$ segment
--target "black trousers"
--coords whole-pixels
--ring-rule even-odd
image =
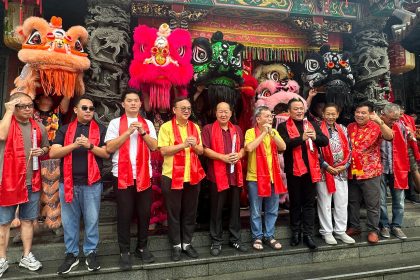
[[[146,190],[137,193],[136,182],[134,179],[134,185],[130,186],[125,189],[118,189],[118,181],[116,177],[114,177],[114,190],[116,194],[117,204],[117,229],[118,241],[121,253],[125,253],[130,252],[130,226],[134,214],[136,215],[138,228],[137,233],[137,247],[140,249],[147,247],[148,230],[150,218],[152,199],[152,189],[151,187]]]
[[[240,241],[241,238],[240,233],[241,226],[240,221],[240,198],[242,187],[232,186],[222,192],[218,192],[216,183],[210,183],[210,196],[211,206],[210,229],[210,236],[214,244],[221,244],[223,240],[222,236],[223,232],[223,219],[222,214],[224,205],[228,202],[229,208],[229,225],[230,241],[233,242]]]
[[[168,216],[168,232],[169,240],[172,245],[177,245],[183,243],[187,244],[191,243],[196,223],[196,219],[198,202],[198,198],[200,190],[200,184],[195,185],[191,185],[188,183],[184,183],[182,190],[175,190],[171,189],[172,179],[166,176],[162,176],[161,183],[162,192],[164,197]]]
[[[300,232],[303,228],[303,235],[312,235],[314,230],[315,208],[316,187],[311,180],[310,174],[309,173],[299,177],[295,176],[291,174],[286,174],[287,178],[287,182],[290,202],[290,227],[293,232]]]

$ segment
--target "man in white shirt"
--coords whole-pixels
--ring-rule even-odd
[[[156,150],[157,146],[157,137],[155,129],[151,121],[145,119],[140,116],[141,100],[141,94],[135,90],[129,89],[122,95],[122,105],[125,110],[125,114],[118,118],[112,120],[109,124],[105,139],[108,153],[113,153],[112,162],[113,167],[112,171],[114,178],[114,188],[117,200],[117,225],[118,241],[120,249],[120,268],[123,270],[129,270],[132,268],[130,256],[130,226],[132,215],[134,210],[137,215],[138,221],[137,246],[135,250],[135,255],[146,263],[153,263],[155,259],[147,247],[148,228],[150,219],[150,211],[152,200],[152,191],[150,179],[152,175],[152,170],[150,160],[150,151]]]

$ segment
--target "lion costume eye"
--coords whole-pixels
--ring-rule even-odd
[[[80,40],[77,40],[75,43],[75,50],[79,51],[80,52],[84,52],[84,49],[82,43],[81,44]]]
[[[185,55],[186,51],[186,47],[184,46],[181,47],[177,49],[179,55],[182,57]]]
[[[319,62],[317,60],[313,59],[307,59],[305,62],[305,67],[308,72],[312,73],[318,71],[320,68]]]
[[[280,80],[280,76],[279,72],[275,71],[273,71],[269,73],[268,72],[267,77],[270,81],[271,80],[278,82]]]
[[[202,63],[206,62],[208,59],[208,55],[205,49],[202,48],[198,46],[197,45],[194,49],[193,47],[193,61],[199,64]]]
[[[272,95],[269,89],[266,88],[262,90],[258,97],[258,98],[265,97],[270,97]]]
[[[41,36],[39,32],[37,31],[33,31],[33,32],[27,41],[27,44],[32,45],[40,45],[42,42]]]

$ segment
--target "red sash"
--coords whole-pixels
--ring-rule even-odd
[[[26,185],[26,181],[27,165],[24,147],[24,141],[21,129],[15,117],[13,115],[11,122],[7,139],[5,145],[3,164],[3,169],[2,178],[0,186],[0,207],[10,206],[17,205],[28,201],[28,193]],[[32,172],[32,192],[36,192],[40,190],[41,186],[41,180],[40,163],[39,165],[39,169]],[[36,130],[37,138],[37,146],[40,148],[42,136],[40,128],[36,122],[30,117],[31,127]]]
[[[226,172],[227,165],[225,162],[218,160],[213,160],[214,170],[217,188],[219,193],[220,192],[229,188],[229,183],[227,171]],[[211,139],[211,147],[215,152],[223,154],[225,153],[222,130],[218,121],[215,121],[212,126]],[[228,125],[231,138],[233,142],[234,135],[236,135],[236,142],[235,144],[236,148],[235,150],[238,154],[241,149],[240,142],[240,137],[236,130],[235,126],[230,122],[228,122]],[[237,160],[239,161],[235,165],[235,170],[237,181],[237,186],[243,186],[243,182],[242,165],[241,160]]]
[[[359,127],[355,122],[348,125],[348,134],[350,138],[352,146],[352,157],[351,172],[348,172],[348,178],[351,179],[354,174],[356,177],[361,176],[365,174],[363,167],[363,152],[367,149],[372,146],[377,139],[377,135],[381,133],[379,125],[372,121],[368,121],[368,122],[365,126]]]
[[[73,183],[72,152],[64,157],[63,169],[65,200],[66,203],[71,203],[73,199]],[[88,176],[87,180],[89,186],[96,182],[101,178],[100,172],[93,152],[88,150]],[[96,146],[98,146],[100,142],[100,132],[98,124],[93,120],[91,120],[89,128],[89,142]],[[64,146],[71,145],[74,141],[78,122],[76,118],[75,120],[68,125],[68,129],[65,136],[64,142]]]
[[[185,156],[186,158],[185,148],[177,153],[173,157],[172,185],[172,189],[183,189],[184,178],[185,168]],[[202,167],[198,157],[194,152],[192,147],[188,149],[190,149],[190,185],[196,185],[205,177],[205,173]],[[174,145],[177,145],[183,143],[183,141],[178,127],[176,123],[176,119],[174,117],[172,120],[172,127],[174,135]],[[197,144],[200,144],[200,140],[198,132],[193,122],[189,121],[187,123],[187,132],[188,136],[194,136],[197,140]]]
[[[321,174],[319,161],[318,156],[318,149],[313,141],[313,151],[310,151],[308,141],[305,141],[307,152],[311,178],[313,183],[321,181]],[[293,176],[301,176],[309,172],[302,157],[302,149],[300,144],[299,146],[295,147],[292,152],[293,156]],[[289,137],[292,138],[301,137],[301,136],[293,120],[290,117],[286,122],[286,126]],[[308,127],[314,130],[314,128],[308,120]]]
[[[330,145],[320,148],[324,159],[330,166],[335,167],[339,166],[344,165],[348,162],[350,156],[350,152],[349,143],[344,131],[340,125],[334,124],[335,128],[337,131],[339,136],[341,147],[343,151],[343,160],[337,164],[334,165],[333,155],[332,154]],[[334,176],[326,171],[325,172],[325,177],[326,181],[327,189],[329,193],[334,193],[336,190],[335,185]],[[321,130],[325,135],[329,135],[328,127],[325,121],[321,122]]]
[[[400,125],[403,124],[396,122],[393,126],[394,137],[392,141],[392,159],[393,163],[394,183],[394,189],[408,189],[408,173],[410,168],[409,163],[408,150],[406,138],[403,134]]]
[[[136,186],[138,192],[145,190],[151,186],[150,178],[149,165],[149,150],[142,136],[138,133],[137,144],[136,171]],[[128,138],[122,145],[119,150],[118,167],[118,189],[125,189],[129,186],[131,186],[134,184],[133,177],[132,166],[129,154],[130,150],[130,138]],[[119,135],[122,135],[128,128],[128,124],[127,117],[125,114],[120,117]],[[138,122],[142,123],[143,127],[146,133],[149,133],[149,129],[147,124],[145,120],[138,114]]]
[[[263,197],[267,197],[271,196],[271,178],[268,165],[268,160],[264,146],[263,140],[256,149],[257,176],[258,196]],[[274,140],[270,138],[270,144],[272,159],[272,167],[274,188],[275,194],[279,194],[286,193],[287,189],[285,186],[281,177],[278,155],[277,147]],[[255,138],[259,137],[261,133],[257,125],[254,129],[255,133]]]

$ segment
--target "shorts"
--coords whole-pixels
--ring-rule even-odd
[[[37,219],[39,210],[39,206],[40,192],[32,192],[32,185],[27,185],[28,193],[28,197],[29,201],[25,203],[20,204],[11,206],[6,206],[4,207],[0,206],[0,225],[5,225],[11,223],[15,217],[15,213],[18,206],[19,206],[19,219],[29,221]]]

